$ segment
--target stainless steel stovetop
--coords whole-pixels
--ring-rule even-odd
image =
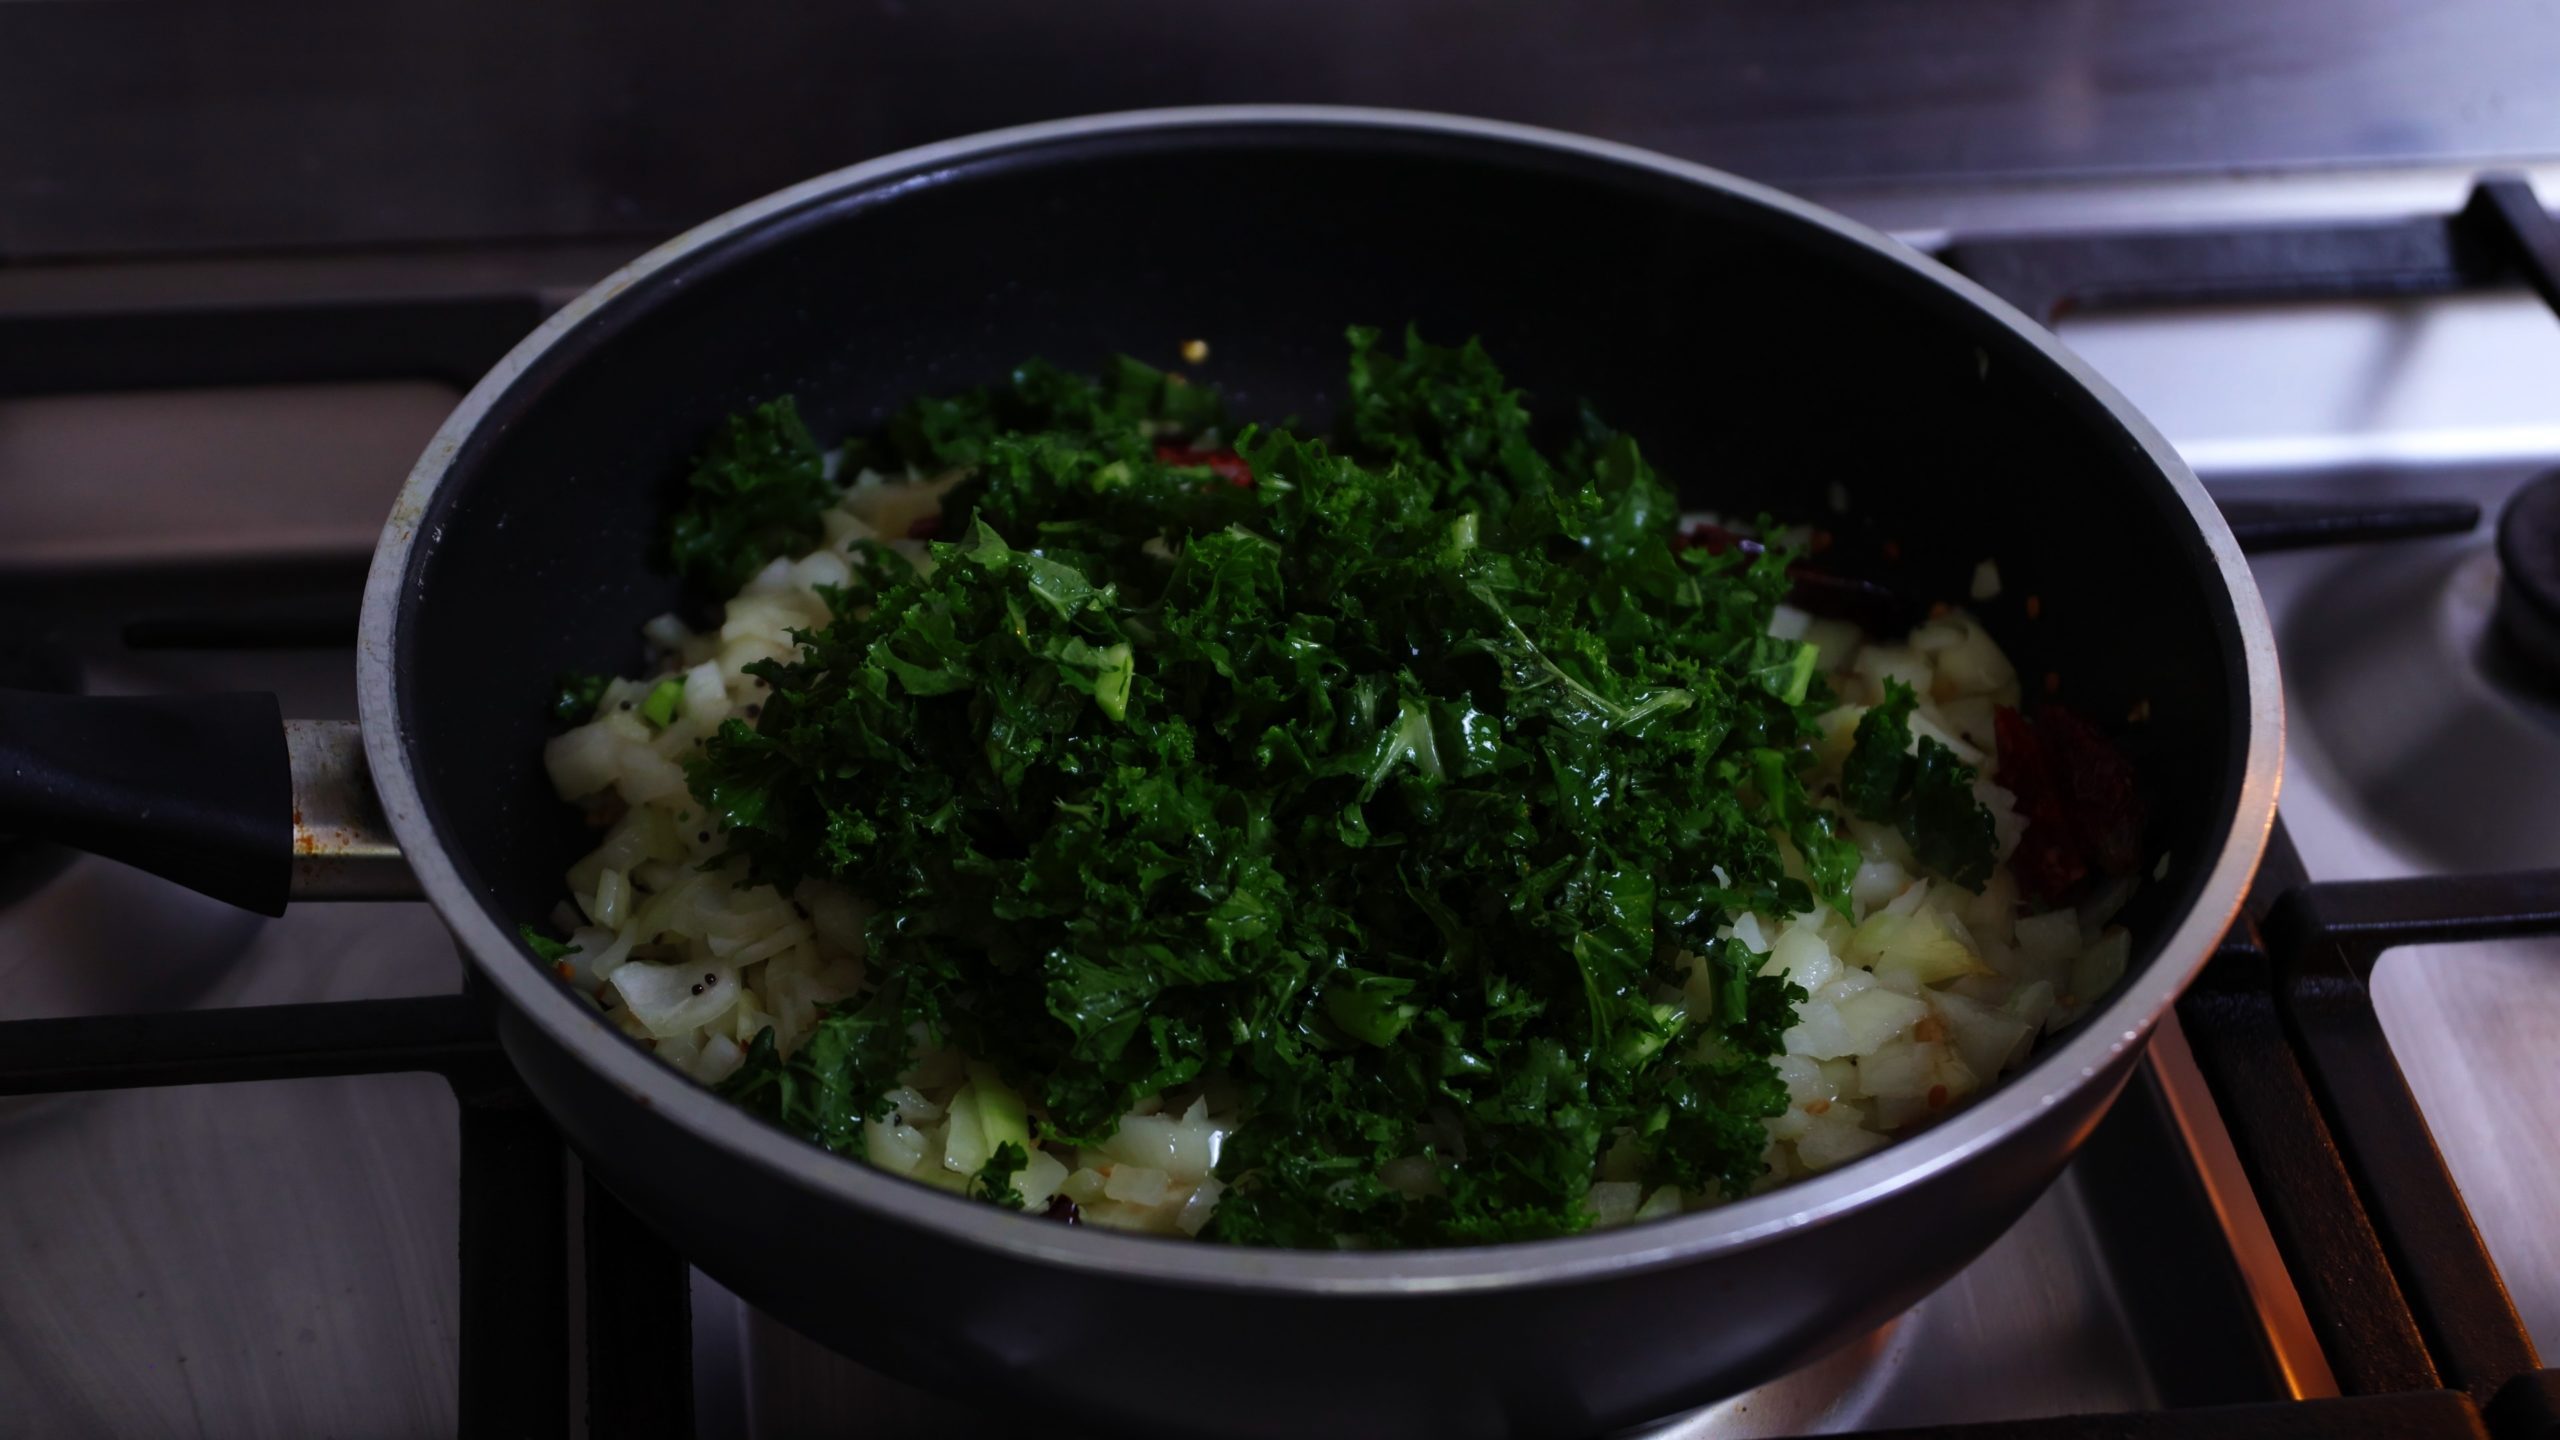
[[[450,1435],[457,1365],[457,1107],[433,1078],[395,1075],[0,1100],[0,1435]],[[148,573],[281,551],[321,567],[361,555],[398,479],[452,394],[409,383],[0,401],[0,609],[37,603],[66,630],[96,690],[275,687],[295,715],[352,716],[350,664],[331,651],[133,651],[124,624],[184,610]],[[2154,417],[2221,495],[2469,496],[2488,506],[2560,456],[2560,321],[2522,293],[2110,315],[2064,325],[2063,334]],[[2255,566],[2279,630],[2291,720],[2283,815],[2312,877],[2328,879],[2560,864],[2560,708],[2481,678],[2485,530],[2466,538],[2271,556]],[[2138,1179],[2083,1162],[1996,1248],[1913,1311],[1858,1346],[1659,1431],[1682,1436],[1775,1434],[2154,1408],[2194,1390],[2137,1265],[2102,1219]],[[0,1019],[451,992],[462,970],[440,926],[422,906],[311,906],[259,923],[103,862],[80,860],[0,914]],[[2373,984],[2392,1045],[2539,1344],[2560,1353],[2560,1155],[2560,943],[2516,943],[2391,954]],[[991,1434],[1011,1426],[961,1403],[922,1395],[818,1349],[696,1276],[692,1304],[696,1422],[701,1436]],[[2192,1167],[2239,1272],[2252,1327],[2302,1397],[2336,1390],[2208,1096],[2173,1025],[2158,1044],[2143,1106]],[[2011,196],[1978,213],[2033,219]]]

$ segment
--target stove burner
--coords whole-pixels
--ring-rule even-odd
[[[2497,551],[2502,573],[2496,608],[2497,630],[2510,658],[2525,677],[2550,690],[2560,691],[2560,469],[2544,473],[2518,489],[2502,510],[2497,530]]]
[[[2355,801],[2362,819],[2423,866],[2494,870],[2560,863],[2560,833],[2548,821],[2560,798],[2560,689],[2551,683],[2560,609],[2543,608],[2544,665],[2535,672],[2512,633],[2520,566],[2503,567],[2487,544],[2437,544],[2388,547],[2353,563],[2335,563],[2306,585],[2280,641],[2300,760],[2323,766]],[[2500,528],[2508,551],[2519,544],[2518,515],[2560,516],[2560,484],[2543,483],[2539,499],[2520,491]],[[2545,530],[2541,574],[2548,585],[2560,558]]]

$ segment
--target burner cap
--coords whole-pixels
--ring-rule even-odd
[[[46,639],[29,617],[0,614],[0,688],[72,694],[80,689],[79,668],[68,652]],[[20,840],[0,830],[0,906],[33,891],[69,863],[71,852],[56,845]]]
[[[2553,470],[2530,480],[2508,500],[2498,522],[2497,543],[2501,574],[2496,623],[2508,649],[2529,675],[2544,685],[2560,689],[2560,470]]]

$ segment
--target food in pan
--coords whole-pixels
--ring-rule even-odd
[[[2010,660],[1964,609],[1884,637],[1789,603],[1805,533],[1697,524],[1629,438],[1593,416],[1532,415],[1483,351],[1353,333],[1341,424],[1323,440],[1288,426],[1229,429],[1215,391],[1124,359],[1096,380],[1033,362],[994,388],[913,403],[874,435],[824,450],[783,398],[730,419],[697,460],[669,541],[674,564],[725,607],[706,625],[653,621],[654,673],[572,686],[546,760],[558,790],[606,827],[539,950],[657,1055],[790,1130],[894,1173],[1032,1212],[1129,1229],[1306,1248],[1521,1240],[1673,1214],[1845,1163],[1961,1106],[2118,981],[2130,942],[2110,921],[2139,863],[2136,793],[2116,751],[2068,711],[2024,713]]]

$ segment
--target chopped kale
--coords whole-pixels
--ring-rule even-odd
[[[1997,842],[1992,816],[1974,795],[1976,772],[1939,740],[1923,736],[1914,747],[1908,723],[1917,695],[1899,680],[1885,680],[1886,698],[1861,717],[1842,775],[1842,796],[1859,817],[1895,825],[1905,836],[1923,867],[1976,892],[1988,881],[1995,865]]]
[[[610,681],[608,676],[567,671],[557,678],[557,691],[551,709],[554,723],[564,728],[580,725],[592,720]]]
[[[705,592],[723,597],[737,590],[773,555],[812,549],[823,537],[820,516],[836,498],[837,489],[826,477],[823,456],[788,395],[729,418],[696,461],[687,481],[688,496],[669,528],[669,555],[678,573]]]
[[[546,964],[557,962],[575,952],[575,947],[565,942],[552,939],[542,934],[530,922],[519,926],[521,937],[539,960]]]
[[[1250,1118],[1222,1151],[1212,1239],[1278,1245],[1471,1243],[1575,1232],[1600,1152],[1627,1143],[1646,1181],[1738,1194],[1762,1175],[1766,1118],[1787,1104],[1770,1060],[1799,995],[1718,930],[1744,908],[1774,917],[1845,899],[1858,854],[1804,788],[1825,697],[1808,646],[1767,636],[1789,556],[1677,548],[1677,500],[1630,439],[1589,418],[1552,443],[1480,347],[1389,346],[1360,329],[1336,438],[1257,428],[1226,436],[1215,393],[1125,360],[1096,381],[1035,362],[988,390],[910,405],[860,448],[866,463],[929,474],[961,469],[926,571],[874,562],[794,660],[753,667],[769,687],[758,724],[727,723],[689,764],[690,786],[761,880],[828,877],[872,901],[869,968],[885,986],[831,1011],[788,1060],[765,1033],[723,1091],[795,1132],[855,1154],[921,1035],[995,1067],[1062,1141],[1099,1141],[1138,1098],[1218,1075]],[[1960,776],[1895,745],[1867,782],[1961,862],[1970,841],[1948,797]],[[779,522],[723,524],[722,573],[750,572]],[[1383,1161],[1418,1155],[1436,1170],[1434,1194],[1407,1195],[1378,1179]],[[997,1198],[1024,1157],[1000,1151],[972,1187]],[[796,476],[803,448],[771,438],[759,451]],[[726,474],[749,445],[725,438],[703,467]]]
[[[1021,1145],[1007,1141],[996,1146],[986,1162],[971,1180],[970,1193],[991,1203],[1017,1210],[1023,1208],[1024,1199],[1011,1178],[1028,1165],[1028,1155]]]
[[[1968,889],[1979,891],[1992,875],[1998,842],[1991,814],[1975,797],[1976,770],[1962,763],[1951,749],[1933,738],[1921,738],[1914,759],[1910,796],[1898,823],[1921,865]]]
[[[1883,681],[1884,699],[1860,717],[1850,753],[1843,764],[1840,781],[1842,798],[1857,817],[1889,824],[1897,818],[1905,794],[1911,744],[1909,718],[1916,706],[1916,693],[1901,680],[1888,677]]]
[[[913,1052],[900,1015],[903,987],[893,986],[876,991],[865,1003],[840,1006],[822,1018],[811,1035],[788,1060],[780,1056],[770,1027],[759,1033],[738,1070],[719,1086],[721,1094],[773,1118],[779,1125],[832,1150],[860,1156],[865,1151],[864,1121],[886,1117],[891,1107],[888,1097]]]

